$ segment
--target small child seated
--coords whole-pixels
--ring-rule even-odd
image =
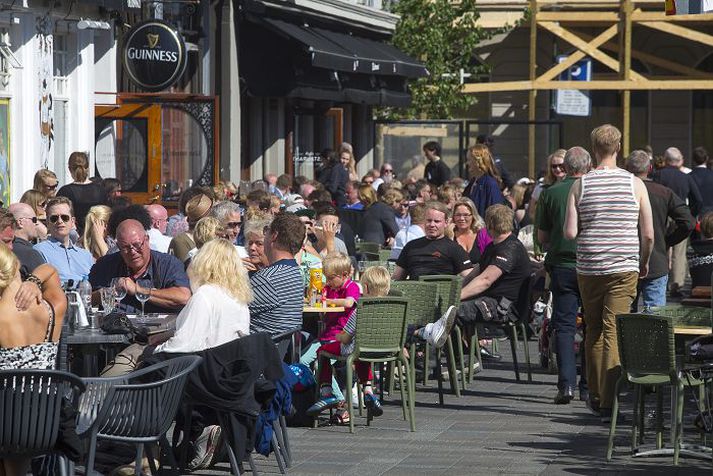
[[[336,342],[330,342],[322,344],[317,351],[318,358],[322,358],[320,369],[319,381],[320,387],[320,399],[306,411],[311,415],[317,415],[323,410],[336,407],[339,403],[339,399],[335,397],[330,383],[332,378],[332,367],[329,358],[323,358],[319,355],[324,352],[334,355],[346,356],[354,352],[354,340],[356,336],[356,327],[357,313],[355,309],[344,326],[342,331],[336,334]],[[440,319],[421,328],[409,327],[408,334],[425,340],[437,348],[442,347],[451,331],[456,315],[456,308],[452,305]],[[368,267],[362,274],[361,281],[365,296],[372,297],[381,297],[389,294],[391,281],[389,271],[383,266]],[[373,377],[370,363],[356,361],[355,367],[359,383],[363,386],[364,396],[364,402],[370,417],[382,416],[383,412],[381,404],[374,394],[372,386]]]
[[[317,352],[321,345],[336,342],[336,337],[343,329],[350,317],[356,310],[356,304],[361,294],[360,286],[350,279],[352,269],[351,262],[348,256],[338,253],[334,253],[325,258],[323,262],[323,272],[326,282],[326,302],[337,307],[344,307],[346,311],[338,313],[326,313],[323,320],[323,328],[316,341],[311,344],[303,353],[299,362],[309,367],[317,357]],[[342,402],[344,398],[335,379],[332,385],[334,394],[337,402]]]

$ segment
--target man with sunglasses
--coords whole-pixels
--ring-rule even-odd
[[[45,261],[40,253],[34,249],[32,244],[38,237],[38,227],[39,223],[34,210],[30,205],[22,203],[15,203],[10,205],[8,211],[13,215],[15,220],[14,231],[14,238],[12,242],[12,250],[19,260],[23,271],[29,273],[39,266],[45,263]]]
[[[94,294],[93,299],[99,303],[99,289],[110,286],[113,278],[123,278],[122,283],[127,292],[127,296],[121,303],[120,307],[127,312],[136,312],[142,308],[136,296],[137,286],[136,282],[142,278],[151,281],[150,298],[145,304],[145,312],[174,312],[181,309],[191,297],[190,284],[183,265],[176,257],[150,249],[149,236],[141,223],[133,219],[128,219],[121,222],[117,228],[116,236],[118,252],[109,254],[99,259],[92,268],[89,278]]]
[[[237,238],[241,231],[242,221],[241,213],[239,205],[233,202],[227,201],[223,201],[215,203],[210,212],[210,215],[218,219],[223,226],[226,232],[226,239],[232,243],[237,245]]]
[[[93,263],[93,258],[90,252],[74,245],[70,239],[70,234],[75,227],[75,221],[72,202],[65,197],[56,197],[48,201],[46,208],[48,223],[48,230],[50,235],[46,241],[34,245],[34,249],[39,252],[46,261],[57,269],[60,279],[64,283],[71,280],[76,284],[80,282],[88,275]]]

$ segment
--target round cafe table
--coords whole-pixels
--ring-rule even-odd
[[[322,330],[323,322],[322,318],[327,314],[336,313],[341,313],[345,311],[345,307],[336,307],[308,306],[304,306],[303,311],[303,330],[307,331],[315,335],[319,335]]]

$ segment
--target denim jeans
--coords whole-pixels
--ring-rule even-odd
[[[640,280],[638,286],[639,296],[641,296],[643,308],[645,309],[653,307],[666,306],[666,298],[668,279],[668,274],[657,278],[647,278]]]
[[[569,388],[574,389],[576,384],[576,355],[574,349],[574,341],[576,330],[576,322],[577,312],[581,302],[576,272],[574,268],[559,267],[555,266],[550,269],[551,282],[550,287],[553,297],[553,311],[551,323],[555,338],[554,345],[557,350],[558,382],[558,388],[562,390]]]

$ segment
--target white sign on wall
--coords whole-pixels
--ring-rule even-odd
[[[591,113],[591,100],[588,91],[574,90],[555,90],[555,105],[556,113],[560,115],[583,116],[589,116]],[[563,81],[590,81],[592,68],[591,59],[587,58],[576,63],[560,74],[559,80]],[[558,64],[569,58],[565,55],[561,55],[557,57]]]

